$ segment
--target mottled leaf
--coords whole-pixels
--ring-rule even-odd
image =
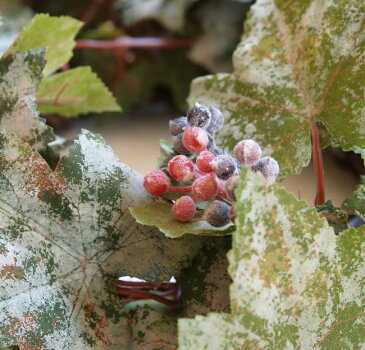
[[[72,50],[75,44],[74,38],[82,26],[82,22],[67,16],[53,17],[46,14],[37,14],[32,20],[21,32],[5,54],[6,55],[20,51],[25,51],[30,49],[47,48],[46,57],[47,64],[45,65],[43,73],[47,75],[55,71],[67,63],[72,56]]]
[[[329,225],[334,229],[335,233],[338,233],[348,228],[348,216],[346,212],[337,207],[333,206],[333,204],[331,200],[327,200],[324,204],[318,205],[316,207],[318,213],[327,220]]]
[[[232,314],[211,313],[206,317],[199,316],[194,319],[183,319],[179,321],[179,345],[181,350],[190,349],[231,349],[301,349],[305,350],[324,349],[339,350],[362,349],[365,345],[365,228],[351,228],[336,235],[325,219],[320,218],[315,208],[311,208],[275,184],[270,184],[259,174],[243,169],[238,192],[237,217],[236,222],[237,230],[233,235],[233,247],[228,256],[230,264],[229,271],[233,281],[230,290]]]
[[[167,316],[155,310],[148,306],[139,307],[129,312],[130,321],[132,330],[132,334],[128,349],[129,350],[172,350],[177,349],[177,322],[176,318]]]
[[[204,221],[181,222],[174,220],[171,214],[171,208],[172,204],[166,203],[155,202],[142,207],[136,207],[130,208],[130,211],[138,223],[150,226],[155,226],[168,237],[173,238],[178,238],[184,235],[189,234],[204,236],[221,235],[226,235],[230,233],[234,230],[234,224],[228,224],[222,227],[214,227]]]
[[[130,336],[128,320],[122,316],[121,305],[116,293],[116,278],[122,275],[133,276],[157,283],[177,274],[181,268],[186,267],[198,248],[200,241],[192,238],[176,240],[166,239],[158,230],[137,224],[126,209],[132,205],[140,205],[151,200],[142,185],[143,177],[120,162],[100,136],[84,131],[68,155],[61,158],[54,172],[40,156],[32,151],[28,145],[18,142],[14,135],[0,136],[0,321],[1,326],[0,346],[10,346],[18,343],[21,349],[63,350],[74,349],[126,349]]]
[[[68,117],[74,117],[81,114],[85,114],[93,112],[119,111],[121,110],[111,93],[97,75],[91,71],[90,67],[78,67],[43,79],[40,85],[37,97],[38,108],[41,113],[46,114],[56,113]]]
[[[184,317],[193,317],[197,315],[205,315],[211,312],[230,312],[229,287],[231,280],[227,270],[228,268],[227,252],[231,247],[231,236],[225,237],[209,237],[204,246],[199,252],[193,261],[192,266],[182,271],[179,277],[179,282],[181,286],[182,294],[182,304],[183,310],[182,312]]]
[[[365,176],[361,176],[361,182],[356,188],[351,197],[344,202],[344,208],[350,212],[351,214],[360,216],[361,217],[365,220]]]
[[[123,11],[123,18],[124,22],[127,26],[135,24],[137,22],[144,20],[157,20],[163,24],[169,31],[179,31],[183,28],[185,21],[185,12],[190,5],[198,0],[178,0],[174,1],[164,0],[119,0],[120,7]]]
[[[47,126],[44,119],[39,116],[36,110],[35,95],[40,81],[42,77],[42,71],[45,63],[44,56],[44,49],[32,50],[7,56],[0,59],[0,129],[2,133],[10,133],[14,132],[21,136],[23,140],[30,143],[35,150],[39,150],[44,149],[47,143],[53,140],[54,136],[51,128]]]
[[[208,105],[212,104],[221,109],[226,118],[226,123],[219,135],[222,146],[232,149],[239,140],[253,137],[264,149],[264,153],[277,159],[282,169],[282,176],[291,173],[297,173],[309,163],[311,151],[310,128],[314,121],[320,120],[330,132],[332,144],[348,149],[354,146],[365,148],[364,82],[365,78],[365,2],[361,0],[313,0],[290,2],[279,0],[258,0],[251,8],[242,39],[236,50],[233,58],[234,70],[233,74],[220,74],[199,78],[193,81],[189,103],[199,102]]]

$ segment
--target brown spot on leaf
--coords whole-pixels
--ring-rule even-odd
[[[22,268],[17,266],[11,265],[4,265],[0,271],[0,277],[4,277],[6,279],[21,280],[24,278],[24,274]]]

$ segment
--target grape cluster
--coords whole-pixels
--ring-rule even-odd
[[[188,112],[186,116],[180,117],[170,121],[169,128],[173,142],[173,148],[176,155],[169,160],[166,167],[159,170],[152,170],[144,176],[144,187],[152,195],[163,195],[167,193],[175,193],[181,196],[173,202],[171,211],[173,218],[181,222],[198,221],[206,221],[213,226],[220,227],[228,224],[235,215],[232,207],[236,200],[235,193],[239,180],[239,171],[242,166],[250,167],[253,172],[260,171],[265,178],[276,178],[279,173],[279,166],[275,159],[266,156],[261,158],[262,152],[260,146],[254,141],[250,139],[239,141],[234,148],[233,156],[229,155],[215,144],[214,135],[224,124],[223,114],[215,107],[207,107],[196,103]],[[199,219],[195,219],[198,202],[208,202],[205,208],[204,213]]]

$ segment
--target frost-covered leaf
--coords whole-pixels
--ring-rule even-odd
[[[148,19],[158,20],[160,22],[170,31],[179,31],[183,28],[185,21],[185,12],[189,6],[198,0],[177,0],[173,1],[165,0],[119,0],[120,6],[123,11],[123,21],[128,26],[140,21]]]
[[[171,214],[171,203],[165,203],[155,202],[142,207],[136,207],[130,208],[130,211],[138,223],[150,226],[155,226],[168,237],[173,238],[178,238],[184,235],[188,234],[204,236],[221,235],[226,235],[230,233],[234,230],[234,224],[228,224],[222,227],[213,227],[205,221],[181,222],[174,220]]]
[[[357,215],[361,217],[365,220],[365,176],[361,176],[361,182],[357,187],[353,193],[350,198],[345,201],[343,206],[347,210],[352,214]]]
[[[47,126],[44,119],[39,116],[36,110],[35,95],[40,81],[42,77],[42,71],[45,63],[44,56],[44,49],[38,50],[31,50],[6,56],[0,59],[0,131],[3,133],[10,133],[14,132],[23,138],[23,140],[30,143],[35,150],[39,150],[44,149],[47,143],[53,140],[54,136],[51,128]]]
[[[204,104],[213,105],[221,109],[226,118],[226,123],[219,135],[223,147],[233,148],[237,141],[247,138],[253,138],[264,148],[264,152],[278,160],[282,170],[282,175],[298,172],[309,163],[311,151],[310,128],[312,123],[317,120],[321,121],[329,131],[332,143],[348,149],[354,146],[365,148],[364,82],[365,78],[365,27],[364,23],[365,2],[361,0],[312,0],[291,2],[289,7],[287,1],[277,0],[258,0],[251,8],[251,12],[246,23],[243,37],[235,52],[233,59],[234,70],[233,74],[220,74],[199,78],[193,82],[189,101],[190,105],[197,101]]]
[[[184,317],[193,317],[197,315],[205,315],[211,312],[230,312],[229,288],[231,281],[227,271],[228,267],[227,253],[231,246],[231,236],[226,237],[210,237],[194,259],[192,266],[187,269],[183,270],[179,277],[179,282],[181,286],[182,294],[182,304]]]
[[[6,55],[20,51],[25,51],[30,49],[47,48],[46,59],[47,63],[44,69],[43,73],[47,75],[55,71],[67,63],[72,56],[72,50],[75,44],[74,38],[82,26],[82,22],[67,16],[53,17],[46,14],[37,14],[27,26],[25,26],[17,38],[5,54]]]
[[[80,114],[85,114],[95,112],[119,111],[121,110],[111,93],[97,75],[91,71],[90,67],[78,67],[43,79],[40,85],[37,95],[38,108],[41,113],[46,114],[56,113],[68,117],[74,117]]]
[[[324,204],[318,205],[316,207],[318,213],[327,220],[330,226],[334,229],[335,233],[338,233],[348,228],[348,216],[346,212],[337,207],[333,206],[333,204],[331,200],[327,200]]]
[[[132,334],[128,350],[170,350],[177,349],[177,322],[176,318],[170,317],[155,310],[148,306],[138,307],[136,309],[129,311],[130,322],[132,330]]]
[[[25,6],[21,5],[13,0],[3,0],[0,4],[0,57],[11,44],[18,34],[24,25],[30,21],[32,17],[32,10]]]
[[[271,185],[259,174],[243,169],[238,192],[237,217],[236,222],[237,230],[233,235],[233,247],[228,256],[230,265],[229,270],[233,283],[230,289],[232,313],[212,313],[205,317],[199,316],[194,319],[183,319],[179,321],[179,349],[211,349],[298,349],[309,350],[324,349],[339,350],[362,349],[365,345],[365,228],[350,228],[336,236],[333,230],[317,212],[275,184]]]
[[[249,8],[247,4],[240,3],[232,0],[212,0],[208,1],[202,1],[193,14],[202,29],[202,33],[195,39],[189,54],[189,58],[194,62],[199,64],[207,69],[211,72],[229,72],[232,70],[231,55],[239,41],[242,30],[242,24]]]
[[[0,334],[0,346],[10,346],[18,343],[21,349],[61,350],[76,349],[126,349],[130,336],[128,320],[123,317],[115,283],[116,278],[122,275],[134,276],[152,282],[167,280],[181,269],[186,267],[198,248],[201,240],[191,239],[170,240],[157,230],[137,224],[128,211],[129,206],[143,204],[151,199],[142,186],[143,177],[120,162],[100,136],[84,131],[68,155],[61,158],[55,171],[51,170],[45,161],[26,144],[19,142],[14,135],[0,136]]]

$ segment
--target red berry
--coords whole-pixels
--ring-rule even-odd
[[[190,151],[194,153],[199,153],[206,149],[209,142],[209,138],[207,132],[203,129],[198,127],[192,126],[194,127],[188,127],[184,128],[184,132],[182,138],[182,142],[185,148]]]
[[[192,161],[187,157],[183,155],[179,155],[174,157],[168,162],[168,170],[172,177],[177,180],[179,181],[186,182],[192,180],[194,177],[194,165]]]
[[[144,177],[144,182],[143,184],[148,193],[155,195],[161,195],[165,193],[168,189],[170,185],[170,180],[168,176],[163,172],[160,170],[155,170],[148,172]]]
[[[196,160],[196,164],[199,170],[203,171],[201,172],[209,173],[214,171],[213,167],[210,164],[210,162],[217,156],[211,152],[207,151],[202,151],[198,156]]]
[[[196,206],[194,201],[191,197],[187,196],[183,196],[176,200],[171,209],[171,213],[174,219],[184,222],[192,220],[195,214],[196,210]]]
[[[227,196],[227,194],[225,188],[226,185],[226,181],[219,179],[217,179],[217,183],[218,187],[217,192],[217,198],[226,198]]]
[[[208,174],[210,175],[205,175],[198,178],[193,182],[192,187],[192,192],[196,200],[201,201],[207,201],[211,200],[217,195],[218,187],[215,174]]]

